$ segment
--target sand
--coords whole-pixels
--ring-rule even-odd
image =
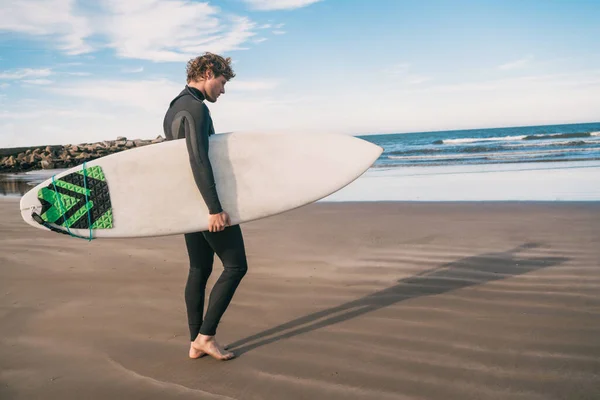
[[[0,399],[432,399],[600,399],[600,203],[318,203],[278,216],[243,225],[250,268],[222,321],[217,336],[238,353],[238,358],[224,363],[210,358],[187,359],[188,337],[183,296],[188,261],[181,236],[144,239],[85,241],[43,232],[26,226],[19,217],[17,200],[0,199]],[[209,286],[216,280],[222,264],[217,262]]]

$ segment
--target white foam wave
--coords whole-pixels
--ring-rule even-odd
[[[572,153],[587,154],[592,151],[595,151],[592,149],[580,148],[574,149],[541,149],[537,151],[499,152],[485,152],[463,153],[458,154],[454,153],[435,155],[396,156],[392,155],[386,157],[389,159],[406,160],[433,160],[437,161],[463,159],[478,158],[484,157],[490,160],[499,159],[518,159],[537,158],[555,154],[565,154]]]
[[[460,144],[481,142],[498,141],[518,141],[523,139],[527,137],[535,137],[541,139],[556,137],[559,137],[565,135],[569,135],[572,133],[556,133],[552,134],[544,134],[522,135],[510,136],[502,137],[480,138],[470,138],[452,139],[448,139],[442,140],[442,144]],[[600,131],[595,132],[590,132],[589,135],[592,136],[600,136]],[[575,140],[579,138],[577,135],[572,137],[566,137],[565,139]]]
[[[469,158],[473,158],[477,156],[477,153],[463,154],[448,153],[450,154],[434,155],[426,155],[404,156],[397,156],[391,155],[386,158],[391,159],[415,160],[427,160],[432,159],[439,160],[450,159]]]
[[[456,144],[473,143],[477,142],[500,141],[515,141],[524,139],[527,135],[521,135],[519,136],[498,137],[486,138],[473,138],[451,139],[447,139],[442,141],[443,144]]]
[[[567,145],[574,142],[582,142],[582,147],[589,144],[596,144],[600,141],[597,139],[593,139],[583,140],[583,138],[573,138],[568,140],[560,141],[546,141],[548,142],[540,141],[523,141],[526,143],[521,143],[508,145],[504,146],[508,148],[531,147],[545,147],[554,146]]]

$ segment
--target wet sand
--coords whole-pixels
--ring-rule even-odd
[[[243,225],[250,268],[219,327],[218,338],[231,345],[239,357],[227,363],[208,358],[187,359],[188,339],[183,293],[187,271],[187,257],[181,236],[144,239],[85,241],[39,231],[26,225],[19,216],[17,199],[0,199],[0,399],[99,399],[116,398],[139,399],[583,399],[600,399],[600,203],[318,203],[281,215]],[[222,265],[217,260],[209,289],[217,278]]]

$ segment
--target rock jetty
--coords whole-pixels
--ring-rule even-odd
[[[73,144],[63,145],[53,145],[37,147],[16,148],[0,149],[0,172],[23,172],[42,169],[55,169],[70,168],[91,160],[122,151],[151,144],[159,143],[165,140],[163,136],[159,136],[155,139],[151,140],[129,140],[125,137],[119,137],[115,140],[92,143]]]

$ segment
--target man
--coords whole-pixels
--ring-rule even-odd
[[[239,225],[231,226],[229,215],[222,209],[217,192],[213,171],[209,158],[209,136],[215,133],[209,110],[203,101],[216,102],[219,96],[225,93],[224,85],[235,76],[230,64],[232,59],[210,53],[206,53],[189,61],[187,65],[187,84],[180,94],[171,102],[164,119],[164,131],[167,140],[186,139],[190,164],[196,184],[209,210],[208,231],[185,234],[185,239],[190,265],[185,291],[185,298],[191,342],[189,352],[190,358],[198,358],[206,354],[221,360],[228,360],[234,357],[233,353],[225,350],[215,339],[216,329],[240,282],[247,271],[247,263],[242,233]],[[203,318],[206,283],[212,271],[215,252],[224,264],[224,270],[212,289],[206,314]]]

